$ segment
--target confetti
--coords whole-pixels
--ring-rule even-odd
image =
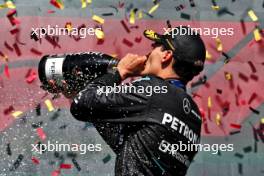
[[[60,169],[71,169],[72,167],[72,165],[70,164],[61,164],[60,167]]]
[[[190,20],[191,16],[190,15],[185,13],[181,13],[181,16],[180,17],[184,19]]]
[[[6,48],[10,51],[13,51],[13,49],[5,40],[4,44]]]
[[[181,4],[175,7],[176,11],[180,11],[184,9],[185,7],[185,6]]]
[[[115,15],[111,12],[109,13],[103,13],[102,16],[110,16]]]
[[[56,120],[59,116],[59,112],[58,111],[54,113],[53,116],[51,116],[50,120],[52,121]]]
[[[130,11],[130,15],[129,22],[131,24],[135,24],[135,9],[133,9]]]
[[[218,5],[214,6],[216,5],[212,5],[211,8],[214,10],[219,10],[220,8]]]
[[[253,63],[251,62],[253,61],[248,61],[248,63],[253,73],[256,73],[257,71]]]
[[[59,176],[60,174],[60,170],[54,170],[51,174],[51,176]]]
[[[14,9],[17,7],[13,4],[13,2],[9,0],[7,1],[3,4],[0,4],[0,10],[5,8]]]
[[[7,17],[9,20],[12,26],[20,24],[20,21],[14,16],[17,15],[17,11],[14,9],[12,10],[11,10],[7,13]]]
[[[36,122],[32,123],[32,128],[36,129],[40,127],[42,127],[40,126],[44,123],[41,121],[39,122],[38,122],[34,123]]]
[[[129,47],[132,47],[133,45],[133,43],[125,38],[124,38],[122,42],[123,43]]]
[[[44,101],[46,102],[45,103],[48,109],[48,111],[53,111],[54,109],[54,108],[51,101],[48,99]]]
[[[189,0],[190,5],[191,7],[195,7],[195,5],[194,0]]]
[[[258,42],[261,40],[261,35],[259,31],[259,29],[254,29],[253,33],[255,41]]]
[[[240,22],[243,34],[245,35],[246,33],[246,27],[245,23],[243,19],[241,19]]]
[[[238,129],[242,128],[241,127],[241,125],[237,124],[235,124],[231,123],[230,126],[230,127]]]
[[[242,73],[239,73],[238,76],[239,78],[246,82],[248,82],[248,77]]]
[[[253,93],[249,99],[248,102],[248,104],[251,104],[253,100],[255,100],[257,98],[257,94],[255,93]]]
[[[6,150],[7,154],[7,155],[11,156],[12,154],[10,143],[8,143],[7,146]]]
[[[243,172],[243,165],[240,163],[238,163],[238,170],[239,174],[241,174],[242,176]]]
[[[207,79],[207,76],[205,75],[201,77],[199,77],[199,79],[195,82],[191,83],[191,86],[192,88],[206,83]]]
[[[252,151],[252,147],[250,146],[246,146],[248,147],[244,147],[243,150],[245,153],[251,152]]]
[[[9,78],[10,78],[9,69],[8,65],[6,64],[5,63],[4,72],[6,77]]]
[[[58,43],[58,39],[54,36],[52,37],[51,37],[47,35],[46,34],[45,38],[53,47],[54,48],[59,47],[57,48],[61,48],[61,47]],[[57,41],[55,40],[57,39]]]
[[[235,153],[235,155],[233,155],[241,159],[245,156],[244,155],[239,153]]]
[[[216,38],[216,44],[217,48],[216,46],[217,51],[220,51],[218,52],[223,51],[223,46],[221,41],[220,38]]]
[[[41,140],[45,140],[46,139],[46,135],[43,129],[39,127],[39,128],[36,129],[36,131],[38,135]]]
[[[21,111],[16,111],[12,113],[12,116],[16,119],[20,117],[22,113],[23,115],[23,112]]]
[[[212,101],[210,95],[208,98],[208,106],[207,104],[208,108],[210,108],[212,107]]]
[[[16,170],[20,165],[24,157],[22,154],[19,154],[18,158],[16,160],[13,164],[13,166],[8,170],[12,171]]]
[[[248,16],[252,19],[251,20],[255,22],[258,21],[258,17],[256,15],[253,10],[249,10],[248,12]]]
[[[229,9],[225,7],[221,9],[217,12],[218,17],[219,16],[221,16],[225,14],[230,14],[228,15],[234,16],[234,13],[233,13],[228,10]]]
[[[11,113],[14,109],[14,108],[11,104],[8,108],[4,109],[4,113],[3,111],[4,115],[7,115]]]
[[[31,159],[33,163],[37,165],[41,163],[40,162],[37,158],[33,156]]]
[[[216,89],[216,91],[218,94],[222,94],[222,90],[220,89]]]
[[[37,78],[37,74],[34,70],[30,69],[29,69],[26,75],[26,82],[30,84]]]
[[[263,124],[264,124],[264,116],[262,119],[261,117],[260,123]]]
[[[218,113],[217,113],[215,118],[216,120],[217,127],[218,126],[222,125],[221,124],[221,115]]]
[[[212,55],[210,54],[208,50],[206,50],[206,58],[207,60],[211,60],[212,59]]]
[[[121,20],[121,23],[124,28],[128,34],[129,32],[130,34],[130,30],[126,24],[124,20]]]
[[[109,153],[107,156],[102,159],[102,160],[104,164],[110,161],[111,159],[111,155]]]
[[[159,4],[157,4],[151,8],[148,12],[148,14],[151,14],[157,10],[159,6]]]
[[[239,134],[241,131],[233,131],[228,134],[232,135]]]
[[[39,102],[38,104],[35,108],[36,112],[36,115],[39,116],[41,115],[41,104]]]
[[[15,44],[14,42],[13,47],[14,48],[17,55],[17,56],[21,56],[21,51],[16,42]]]
[[[138,12],[138,19],[142,19],[143,18],[143,14],[141,10]]]
[[[260,114],[261,113],[257,110],[251,107],[248,108],[252,111],[252,112],[256,114]]]
[[[96,15],[93,15],[92,18],[95,22],[102,24],[104,24],[105,20],[102,18]]]
[[[232,74],[227,72],[225,74],[225,79],[228,80],[232,80]]]
[[[14,28],[16,29],[13,29],[9,32],[13,35],[16,34],[20,32],[20,29],[18,28]]]
[[[64,5],[62,0],[50,0],[50,4],[51,4],[57,8],[62,10],[63,8],[64,10]]]
[[[32,49],[30,51],[34,54],[41,56],[42,54],[43,53],[34,48],[30,48]]]
[[[95,34],[97,38],[97,39],[102,40],[103,40],[105,36],[103,31],[101,29],[97,28],[95,30]]]
[[[73,158],[72,161],[73,164],[78,171],[81,171],[81,168],[79,164],[75,158]]]

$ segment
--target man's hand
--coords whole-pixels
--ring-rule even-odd
[[[130,53],[128,54],[120,60],[119,64],[118,64],[117,68],[120,74],[122,80],[123,80],[130,76],[139,76],[142,71],[144,70],[145,66],[145,62],[147,61],[147,57],[145,56],[139,56],[134,54],[130,54]]]

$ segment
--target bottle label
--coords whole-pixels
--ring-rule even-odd
[[[63,80],[63,75],[62,68],[65,57],[58,57],[54,58],[48,58],[45,65],[45,72],[47,80],[51,80],[52,79],[56,81]]]

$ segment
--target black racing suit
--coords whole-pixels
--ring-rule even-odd
[[[98,78],[91,83],[75,97],[71,105],[71,114],[78,120],[92,122],[103,138],[117,155],[116,161],[115,172],[115,176],[180,176],[185,175],[190,163],[197,152],[197,148],[177,150],[177,146],[186,144],[184,147],[199,143],[200,139],[201,119],[199,109],[192,99],[185,91],[185,89],[175,85],[171,79],[165,79],[150,75],[141,78],[133,82],[131,85],[137,88],[136,91],[116,93],[103,93],[98,90],[104,86],[115,86],[121,83],[120,75],[117,70],[114,74],[110,73]],[[152,88],[152,95],[149,93]],[[143,87],[145,92],[141,91]]]

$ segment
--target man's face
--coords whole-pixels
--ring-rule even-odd
[[[164,53],[162,45],[155,43],[153,43],[152,46],[153,49],[152,50],[148,55],[147,53],[147,60],[145,64],[145,68],[142,73],[142,75],[151,74],[155,75],[159,73],[162,69],[162,58],[164,57]]]

